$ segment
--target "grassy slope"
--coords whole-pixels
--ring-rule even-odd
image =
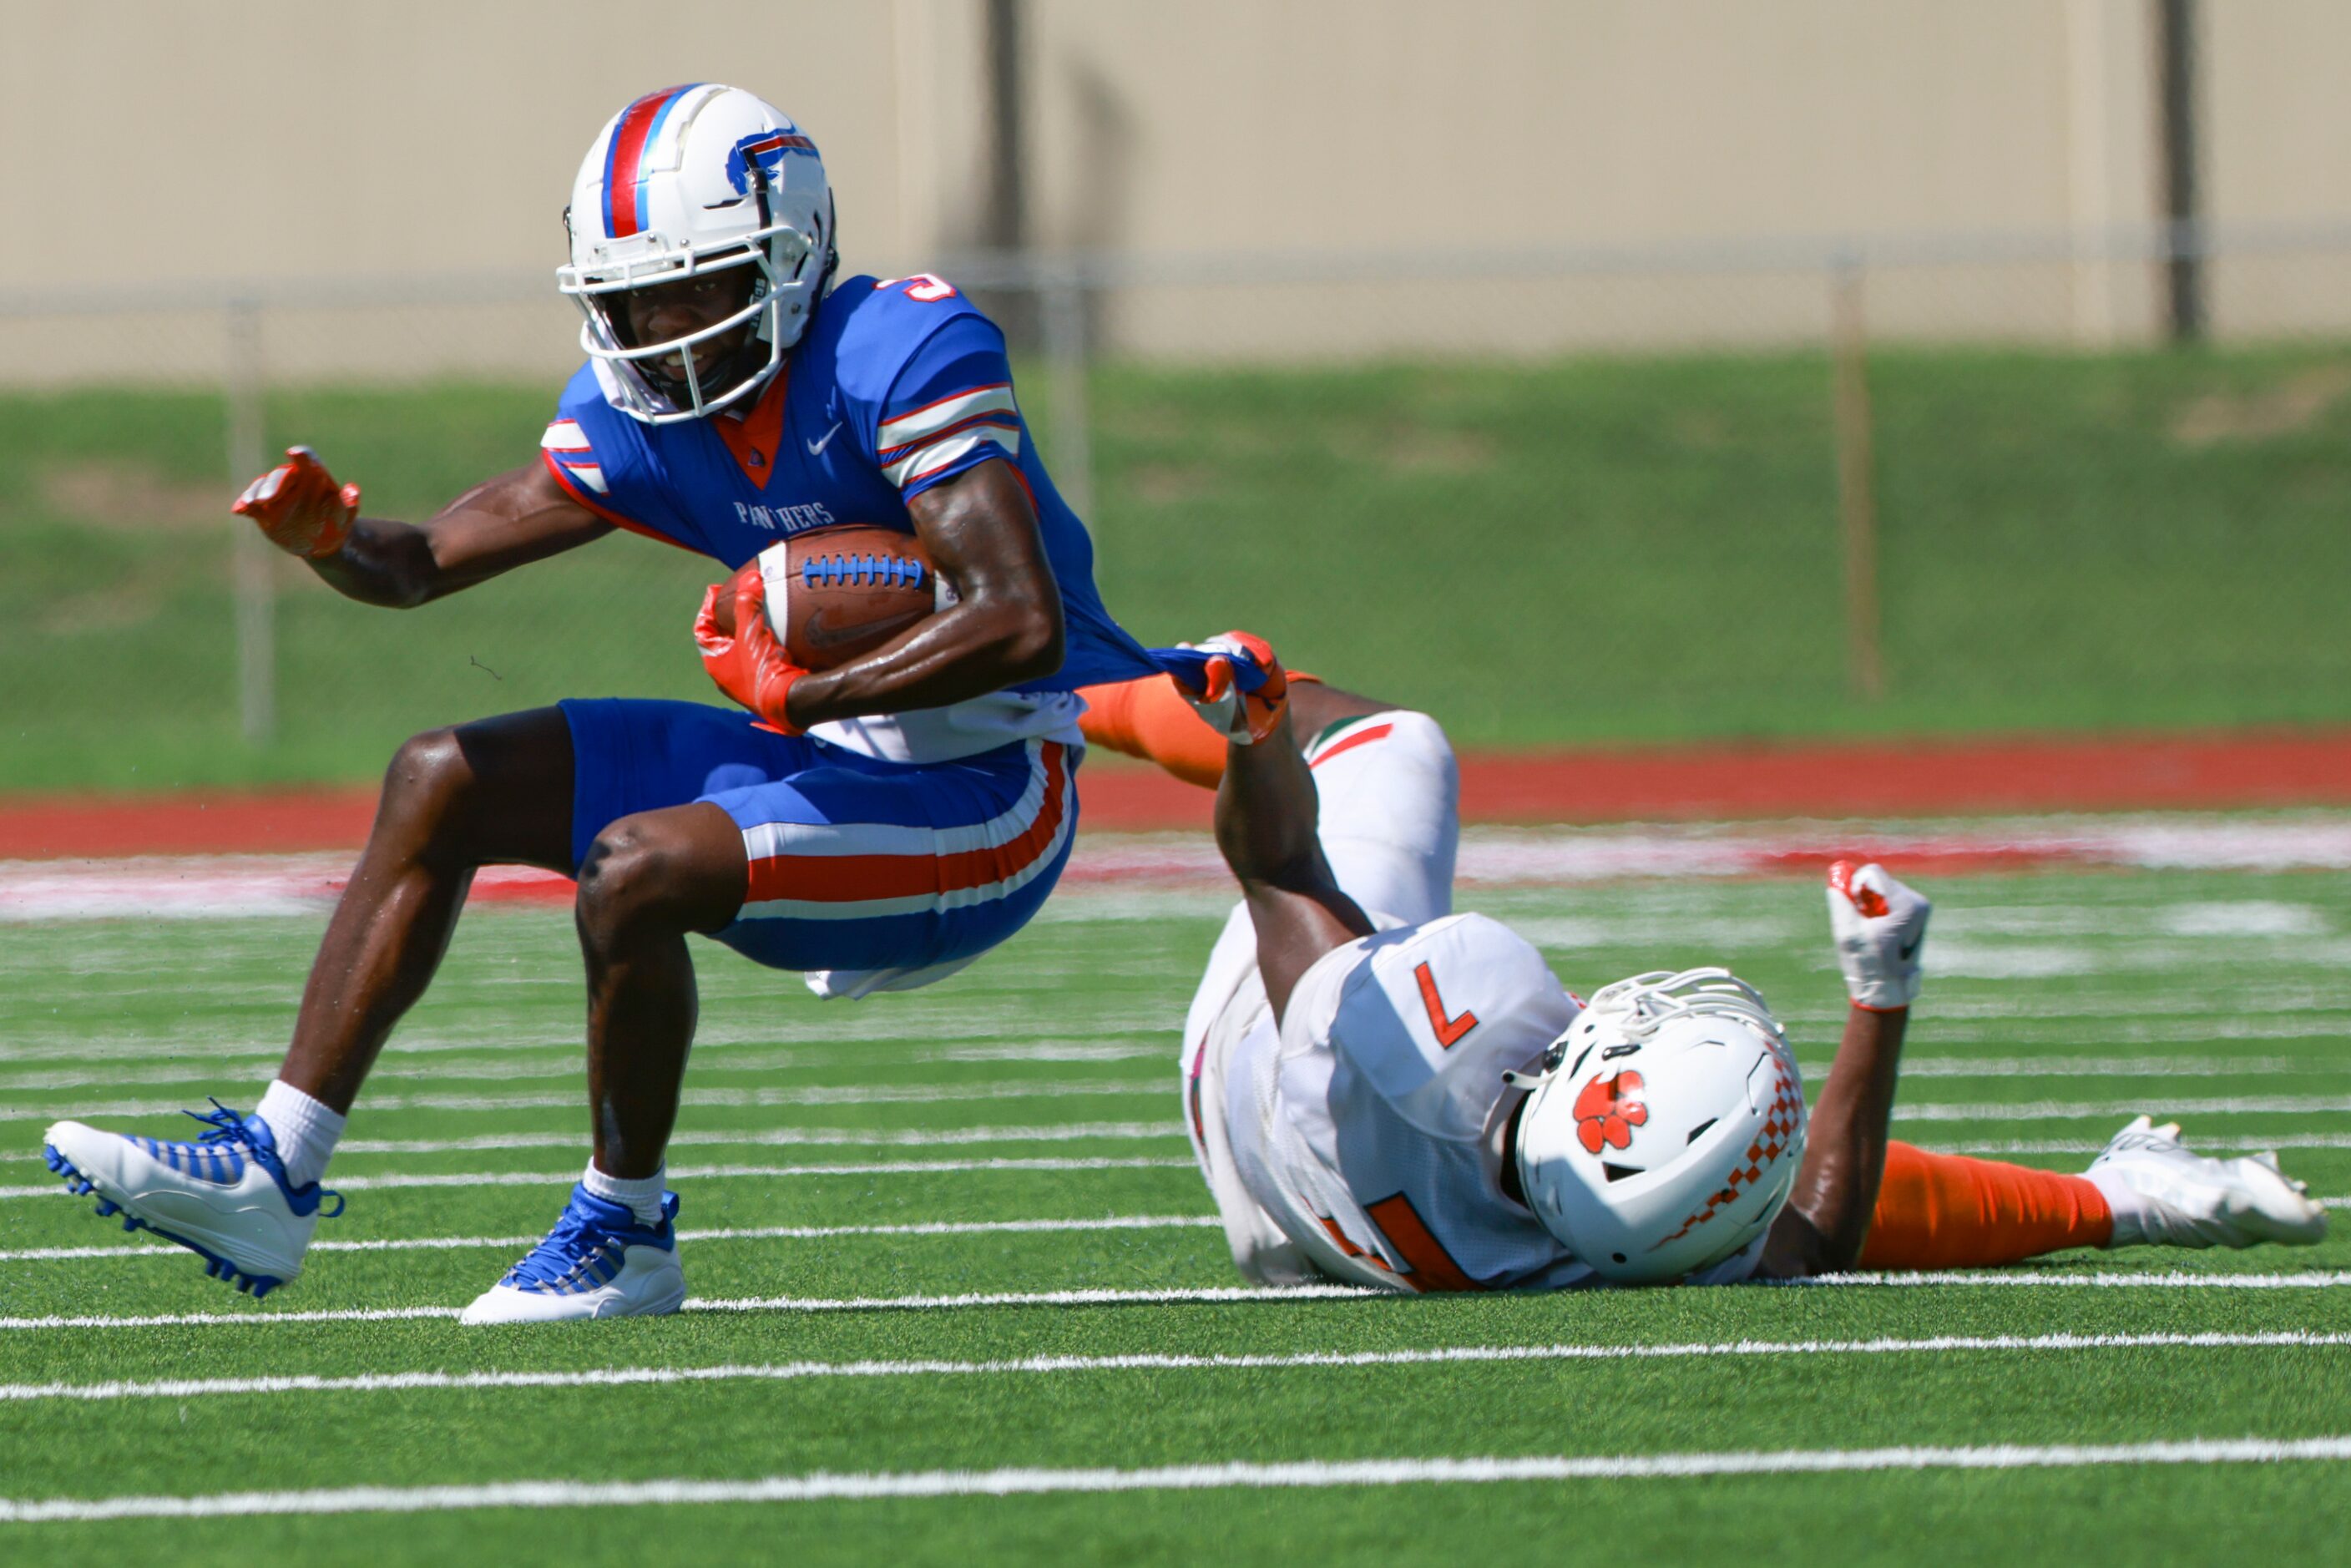
[[[666,1388],[260,1396],[109,1403],[0,1401],[0,1494],[16,1498],[537,1478],[748,1477],[820,1470],[2091,1441],[2351,1432],[2351,1354],[2338,1348],[2163,1349],[725,1383]],[[2284,1466],[737,1507],[651,1512],[0,1528],[0,1552],[162,1551],[191,1564],[286,1550],[328,1563],[540,1554],[559,1530],[569,1562],[641,1561],[646,1541],[688,1532],[703,1554],[868,1561],[881,1545],[909,1562],[1286,1560],[1335,1550],[1456,1562],[1466,1546],[1551,1537],[1639,1563],[1726,1551],[1764,1562],[1914,1558],[1926,1531],[1940,1562],[2007,1563],[2128,1557],[2144,1521],[2169,1561],[2317,1560],[2335,1548],[2344,1468]],[[465,1332],[444,1322],[0,1333],[0,1382],[1175,1352],[1286,1352],[1463,1344],[1690,1343],[2072,1332],[2351,1331],[2346,1292],[1953,1288],[1587,1293],[1562,1297],[829,1314],[705,1314],[566,1332]],[[1909,1122],[1900,1132],[1938,1145],[2105,1137],[2116,1115],[2002,1117],[2001,1105],[2336,1095],[2351,1012],[2341,953],[2351,902],[2339,879],[2180,874],[1965,880],[1938,889],[1942,973],[1912,1038],[1915,1065],[2044,1058],[2049,1076],[1913,1073],[1903,1102],[1984,1105],[1982,1117]],[[1083,1154],[1184,1155],[1165,1059],[1213,917],[1101,920],[1069,894],[1000,956],[935,990],[842,1009],[710,949],[693,1087],[782,1090],[780,1106],[688,1106],[681,1130],[1147,1122],[1166,1136],[923,1148],[695,1147],[679,1164]],[[257,1082],[290,1014],[310,921],[18,929],[0,955],[0,1186],[34,1180],[28,1141],[47,1113],[125,1099],[164,1103]],[[1228,1282],[1217,1232],[1181,1230],[688,1243],[697,1294],[818,1296]],[[1809,883],[1519,892],[1479,901],[1538,936],[1571,983],[1646,966],[1727,956],[1778,1000],[1809,1063],[1823,1056],[1840,1003]],[[442,981],[386,1053],[381,1094],[576,1092],[577,962],[559,916],[507,912],[468,920]],[[1206,1213],[1196,1177],[1180,1166],[1136,1170],[681,1179],[688,1227]],[[326,1235],[528,1235],[547,1223],[577,1153],[560,1148],[342,1156],[337,1172],[534,1170],[545,1186],[361,1191]],[[237,1309],[192,1262],[172,1257],[0,1264],[0,1314]],[[459,1303],[495,1274],[511,1247],[317,1256],[286,1308]],[[1027,1082],[1126,1085],[1107,1095],[791,1107],[795,1086]],[[410,1139],[578,1127],[575,1109],[363,1110],[354,1137]],[[2351,1266],[2351,1242],[2299,1253],[2064,1255],[2057,1270],[2269,1270]],[[121,1240],[78,1202],[0,1199],[8,1248]],[[2339,1112],[2196,1115],[2207,1136],[2341,1130]],[[970,1050],[1046,1039],[1149,1051],[1111,1059],[975,1060]],[[2324,1194],[2351,1192],[2351,1153],[2295,1148],[2287,1162]],[[2215,1039],[2209,999],[2224,991],[2258,1004]],[[2057,1071],[2083,1056],[2141,1061],[2085,1077]],[[2238,1061],[2244,1072],[2165,1077]]]
[[[2154,727],[2351,718],[2351,640],[2336,600],[2351,566],[2351,401],[2332,400],[2328,351],[2304,349],[2186,356],[1888,350],[1874,365],[1889,697],[1865,705],[1847,695],[1825,367],[1810,356],[1412,366],[1268,373],[1107,368],[1095,382],[1101,579],[1107,600],[1148,641],[1245,622],[1271,633],[1300,664],[1442,712],[1464,744],[1992,728]],[[0,399],[11,438],[0,449],[0,788],[371,777],[401,735],[438,722],[581,694],[701,695],[682,626],[710,564],[627,538],[404,616],[346,605],[291,569],[280,622],[283,739],[257,752],[235,739],[225,527],[202,513],[219,481],[220,410],[207,396],[95,392]],[[287,394],[271,408],[272,437],[308,440],[367,486],[371,509],[412,517],[531,451],[549,401],[544,388],[444,387]]]

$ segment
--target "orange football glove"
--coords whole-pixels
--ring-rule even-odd
[[[358,514],[361,492],[357,485],[339,486],[308,446],[288,447],[286,461],[252,483],[231,507],[233,513],[252,517],[271,542],[289,553],[314,560],[331,557],[340,549]]]
[[[695,623],[695,637],[705,669],[721,691],[778,730],[793,736],[803,732],[787,716],[787,699],[791,685],[808,671],[793,663],[770,627],[765,607],[765,580],[757,559],[738,570],[732,580],[735,595],[735,633],[730,637],[718,631],[715,604],[725,585],[712,585],[707,591]]]
[[[1170,670],[1179,690],[1209,726],[1231,743],[1245,746],[1265,739],[1278,725],[1286,708],[1288,676],[1270,644],[1251,632],[1234,631],[1186,647],[1209,656],[1202,671],[1202,684],[1196,686],[1185,673]]]

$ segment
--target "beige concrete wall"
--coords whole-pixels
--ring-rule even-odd
[[[2150,218],[2157,189],[2149,6],[2144,0],[1470,0],[1441,10],[1398,0],[1030,0],[1032,225],[1040,245],[1173,256],[1646,246],[1807,235],[2104,231]],[[968,244],[985,187],[980,0],[710,0],[698,4],[417,0],[393,8],[253,0],[233,6],[0,0],[0,129],[15,222],[0,231],[0,293],[225,279],[545,274],[562,255],[559,214],[579,158],[602,120],[636,93],[674,79],[734,79],[780,102],[816,133],[838,187],[851,265],[904,270]],[[1105,304],[1098,320],[1114,346],[1158,354],[1310,354],[1788,340],[1818,332],[1826,294],[1817,276],[1746,272],[1466,285],[1134,289]],[[2351,31],[2340,0],[2207,5],[2213,210],[2223,219],[2351,216],[2351,99],[2335,81]],[[1901,273],[1872,279],[1872,319],[1886,331],[2104,341],[2144,336],[2156,318],[2148,267],[2043,262]],[[570,357],[568,306],[528,304],[273,314],[265,349],[277,373],[305,376],[558,368]],[[48,379],[215,369],[218,327],[204,320],[0,322],[0,374]],[[2224,329],[2351,321],[2351,279],[2325,261],[2224,271],[2216,310]]]
[[[1046,243],[1156,252],[1296,247],[1383,252],[1514,246],[1622,247],[1830,235],[2100,230],[2147,217],[2153,193],[2146,7],[2133,0],[1979,0],[1961,7],[1918,0],[1687,0],[1675,5],[1495,3],[1437,11],[1401,0],[1275,5],[1225,0],[1157,8],[1038,0],[1034,69],[1041,130],[1036,162]],[[1250,289],[1206,310],[1201,291],[1134,293],[1110,312],[1119,335],[1151,351],[1518,347],[1787,339],[1817,333],[1826,307],[1820,279],[1749,275],[1455,288],[1433,310],[1419,288]],[[2138,279],[2061,264],[1889,278],[1876,293],[1881,324],[1897,331],[2101,338],[2137,331],[2149,318]]]
[[[2351,217],[2351,92],[2345,88],[2344,62],[2351,59],[2351,8],[2335,0],[2262,0],[2257,4],[2210,4],[2205,5],[2207,151],[2202,169],[2210,211],[2219,223],[2289,225]],[[2211,309],[2222,332],[2351,331],[2351,256],[2252,259],[2219,265],[2211,280]]]
[[[10,148],[12,205],[56,223],[48,236],[13,225],[0,242],[0,289],[33,282],[54,235],[79,241],[70,276],[89,283],[143,282],[177,269],[200,277],[553,267],[563,256],[560,213],[578,163],[603,120],[639,93],[669,82],[738,74],[824,131],[827,162],[844,188],[860,193],[859,220],[884,246],[903,245],[897,172],[906,162],[894,113],[899,51],[893,7],[768,1],[653,6],[614,0],[568,0],[560,7],[501,0],[409,0],[385,6],[278,0],[200,5],[168,0],[62,5],[47,0],[0,0],[0,146]],[[92,232],[170,242],[89,246]]]
[[[70,6],[42,0],[0,1],[0,147],[8,150],[10,205],[44,220],[0,230],[0,292],[246,279],[546,273],[549,298],[534,307],[298,312],[268,320],[266,355],[280,374],[422,374],[484,367],[541,374],[571,361],[577,313],[552,295],[552,269],[565,256],[559,216],[580,161],[604,120],[639,93],[673,81],[735,78],[756,87],[817,129],[862,249],[894,256],[934,243],[935,199],[932,155],[902,141],[937,127],[901,110],[908,81],[923,87],[935,52],[970,50],[963,6],[745,0],[663,5],[572,0],[559,7],[506,0],[410,0],[390,6],[246,0],[230,5],[150,0]],[[0,319],[0,348],[18,378],[64,379],[138,371],[153,356],[202,376],[217,363],[218,332],[201,326],[158,335],[147,320],[28,324]],[[967,119],[977,91],[946,78],[939,109]]]

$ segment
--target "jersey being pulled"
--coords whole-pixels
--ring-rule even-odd
[[[1504,1071],[1531,1069],[1581,1010],[1533,947],[1495,920],[1469,913],[1379,932],[1326,954],[1297,984],[1278,1032],[1264,1018],[1236,1048],[1227,1076],[1227,1110],[1235,1162],[1252,1196],[1326,1276],[1380,1288],[1425,1291],[1562,1288],[1596,1280],[1523,1206],[1503,1196],[1490,1135],[1505,1097]]]
[[[652,426],[623,413],[593,361],[572,376],[542,444],[546,465],[574,500],[614,524],[709,556],[733,570],[789,535],[842,523],[914,531],[909,500],[992,459],[1011,463],[1031,497],[1063,603],[1068,656],[1056,674],[951,707],[817,726],[814,736],[886,760],[941,761],[1019,739],[1063,735],[1082,710],[1076,687],[1154,674],[1160,668],[1105,611],[1094,583],[1092,539],[1047,476],[1017,405],[1002,333],[952,286],[929,276],[883,281],[862,276],[842,281],[824,299],[776,378],[745,413]]]

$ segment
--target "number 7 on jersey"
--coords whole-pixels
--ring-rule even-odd
[[[1440,1047],[1448,1050],[1477,1026],[1479,1020],[1474,1011],[1464,1009],[1458,1016],[1449,1016],[1429,963],[1422,962],[1413,971],[1436,1039]]]

